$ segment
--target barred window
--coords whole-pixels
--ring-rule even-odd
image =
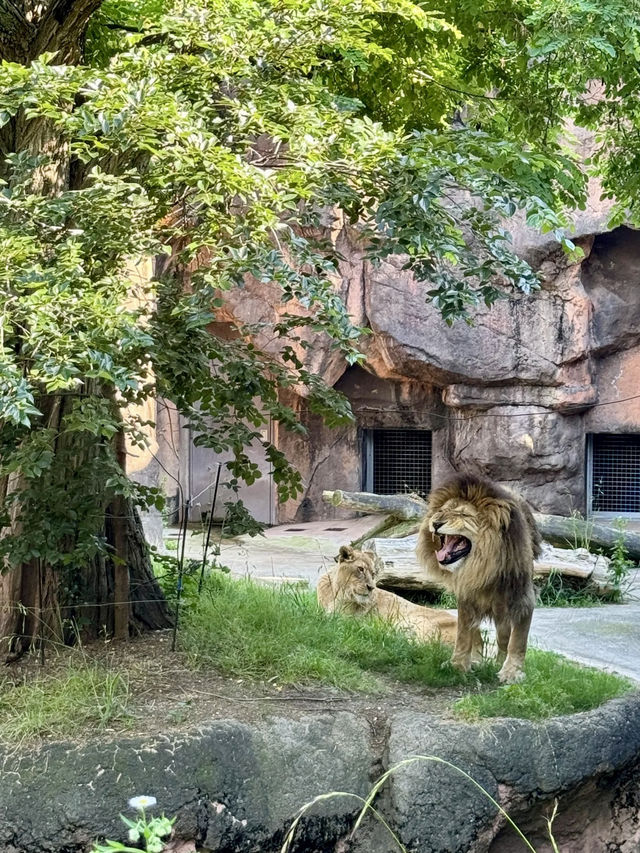
[[[592,512],[603,513],[640,514],[640,434],[595,434],[590,436],[591,470],[588,479],[589,501]]]
[[[364,431],[364,489],[380,494],[416,493],[426,497],[431,487],[432,435],[429,430],[372,429]]]

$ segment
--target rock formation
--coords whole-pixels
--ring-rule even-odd
[[[331,515],[320,498],[322,488],[362,489],[361,428],[419,428],[433,431],[433,480],[453,470],[469,470],[518,487],[539,511],[568,515],[573,510],[585,511],[585,436],[599,432],[633,432],[640,427],[640,400],[615,402],[636,395],[640,382],[640,234],[622,226],[614,231],[578,237],[585,258],[569,264],[557,247],[536,245],[530,252],[544,276],[542,290],[530,296],[513,296],[489,308],[479,307],[472,327],[460,321],[447,328],[434,307],[425,302],[424,287],[402,269],[402,258],[392,258],[374,268],[362,260],[356,245],[343,230],[338,247],[346,258],[339,287],[357,322],[372,329],[363,342],[366,359],[364,367],[346,367],[321,339],[315,341],[309,364],[350,398],[356,417],[355,427],[334,431],[325,429],[317,418],[307,414],[303,397],[293,401],[311,432],[307,443],[281,433],[278,444],[297,464],[305,477],[306,491],[301,500],[280,509],[279,520],[306,520]],[[253,320],[255,305],[276,312],[270,287],[255,283],[249,285],[250,298],[228,306],[237,319]],[[527,255],[522,234],[517,241]]]
[[[228,718],[193,731],[177,731],[127,739],[43,744],[38,750],[7,746],[0,755],[7,782],[0,805],[0,850],[10,853],[82,853],[98,835],[119,840],[126,833],[118,816],[133,793],[155,795],[159,810],[176,817],[176,840],[195,841],[197,849],[214,853],[277,853],[299,807],[319,795],[341,790],[365,798],[376,778],[412,756],[436,756],[450,764],[417,761],[394,771],[374,803],[409,853],[510,853],[525,847],[489,799],[455,768],[468,773],[521,825],[537,850],[550,850],[544,819],[559,801],[554,833],[562,853],[633,853],[640,843],[640,805],[637,782],[640,757],[640,699],[636,691],[595,710],[539,723],[510,719],[485,720],[482,725],[467,724],[414,709],[387,712],[380,697],[369,717],[329,708],[312,713],[273,714],[249,724]],[[292,853],[387,853],[398,848],[377,824],[349,836],[363,800],[342,796],[318,803],[301,823]]]
[[[542,290],[530,296],[514,295],[489,307],[478,307],[471,327],[460,320],[448,328],[435,308],[424,300],[426,288],[403,269],[402,257],[391,257],[375,267],[366,260],[357,233],[338,219],[326,224],[342,260],[335,283],[356,323],[372,331],[361,342],[366,358],[363,366],[349,367],[324,336],[311,337],[312,348],[300,351],[308,366],[349,397],[356,419],[354,426],[331,431],[308,411],[304,397],[291,394],[287,399],[310,430],[306,440],[273,427],[274,439],[302,473],[306,489],[299,499],[278,507],[272,495],[267,501],[264,484],[251,487],[242,498],[264,522],[300,521],[339,516],[345,512],[323,505],[321,489],[366,490],[363,454],[363,431],[374,429],[420,429],[432,431],[433,481],[456,469],[483,474],[520,489],[538,511],[564,515],[588,511],[586,437],[594,433],[628,433],[640,430],[640,399],[626,400],[636,395],[640,386],[640,234],[624,226],[607,232],[607,206],[598,200],[599,189],[594,183],[589,207],[576,215],[574,238],[585,254],[579,262],[569,261],[551,235],[539,235],[516,221],[509,223],[518,252],[542,273]],[[243,289],[227,293],[219,322],[267,323],[260,345],[274,347],[268,328],[284,310],[276,287],[250,279]],[[212,468],[213,460],[194,463],[194,494],[207,484],[198,480],[198,469]],[[256,457],[266,475],[269,466]]]

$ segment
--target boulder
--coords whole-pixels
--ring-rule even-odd
[[[537,724],[514,720],[496,720],[481,726],[454,724],[427,715],[407,713],[395,718],[389,741],[389,765],[395,766],[410,756],[438,756],[468,774],[507,810],[516,823],[525,818],[538,850],[550,849],[542,817],[556,798],[562,819],[554,829],[562,853],[604,853],[613,849],[633,853],[640,842],[638,798],[632,772],[623,772],[637,762],[640,745],[640,704],[636,693],[633,698],[615,700],[594,711]],[[429,761],[417,761],[397,770],[390,781],[388,817],[409,853],[497,853],[524,849],[523,844],[483,792],[453,767]],[[592,795],[585,803],[585,789]],[[628,814],[621,810],[632,803]]]

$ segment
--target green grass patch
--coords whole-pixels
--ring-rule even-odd
[[[631,683],[619,677],[574,664],[555,654],[532,649],[527,653],[526,680],[518,685],[497,686],[497,665],[490,659],[467,675],[450,667],[451,648],[439,642],[420,644],[386,622],[375,618],[359,619],[325,612],[319,608],[313,593],[296,589],[262,587],[249,580],[236,581],[218,572],[208,578],[200,601],[184,615],[181,646],[194,668],[214,668],[228,675],[259,681],[271,680],[283,685],[319,683],[356,691],[385,692],[385,678],[432,687],[461,687],[470,693],[455,704],[456,713],[468,719],[502,716],[536,719],[588,710],[631,689]]]
[[[194,667],[214,667],[226,674],[261,681],[273,679],[282,684],[306,684],[319,682],[343,689],[378,692],[385,689],[380,676],[437,687],[492,682],[497,674],[493,662],[486,662],[469,676],[448,666],[452,648],[436,641],[426,644],[418,643],[383,620],[372,618],[361,619],[326,613],[318,607],[314,593],[292,589],[275,589],[258,586],[250,581],[236,581],[215,572],[208,579],[198,604],[185,614],[181,634],[181,647]]]
[[[633,686],[627,679],[591,668],[578,666],[555,654],[530,648],[527,653],[525,667],[526,679],[521,683],[504,686],[492,691],[463,697],[454,704],[458,715],[470,720],[486,717],[514,717],[536,720],[590,710],[631,690]]]
[[[7,679],[0,683],[0,740],[14,743],[27,739],[46,737],[54,738],[69,737],[84,730],[100,730],[117,721],[122,722],[128,718],[127,707],[129,695],[128,681],[123,675],[109,670],[98,663],[69,664],[65,670],[40,677],[29,683],[14,685]]]

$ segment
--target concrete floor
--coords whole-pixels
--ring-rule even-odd
[[[230,569],[233,575],[241,577],[249,576],[264,579],[285,577],[292,580],[306,581],[311,588],[315,588],[318,578],[332,566],[340,546],[358,538],[379,522],[379,516],[365,516],[357,519],[302,523],[276,526],[265,530],[264,535],[252,537],[244,536],[231,540],[223,540],[220,544],[219,562]],[[190,558],[202,560],[202,533],[198,530],[190,531],[185,554]],[[170,530],[170,537],[177,536],[177,528]],[[212,542],[218,544],[218,535],[212,535]]]
[[[622,605],[608,605],[590,608],[539,608],[535,611],[530,635],[532,644],[539,648],[560,652],[570,659],[624,675],[640,682],[640,604],[634,603]]]
[[[265,582],[285,578],[315,587],[318,577],[332,566],[339,547],[359,537],[379,521],[379,516],[367,516],[358,519],[281,525],[266,530],[264,536],[244,537],[221,542],[219,562],[229,567],[234,576],[250,576]],[[531,632],[531,643],[537,647],[561,653],[574,660],[618,673],[640,681],[640,602],[635,600],[630,604],[585,608],[539,608],[535,611]],[[189,558],[202,559],[202,534],[194,530],[188,538],[186,553]]]

